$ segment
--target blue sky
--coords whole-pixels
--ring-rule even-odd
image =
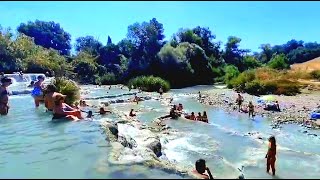
[[[192,28],[198,26],[209,27],[212,32],[217,36],[217,40],[221,41],[225,43],[228,36],[236,36],[242,38],[241,48],[250,49],[257,52],[260,44],[269,43],[272,45],[285,43],[291,39],[304,40],[305,42],[314,41],[320,42],[320,26],[319,22],[320,16],[320,2],[278,2],[274,1],[264,2],[234,2],[184,1],[169,1],[163,2],[159,1],[139,2],[140,1],[131,2],[127,1],[117,2],[108,1],[104,2],[93,1],[81,2],[0,2],[0,23],[2,27],[10,27],[14,29],[22,22],[33,21],[37,19],[47,21],[54,21],[60,24],[64,30],[71,34],[73,42],[77,37],[91,35],[97,38],[104,44],[106,44],[108,34],[115,44],[127,35],[127,26],[137,22],[148,21],[154,17],[164,26],[164,33],[167,39],[171,38],[173,33],[177,32],[179,28]]]

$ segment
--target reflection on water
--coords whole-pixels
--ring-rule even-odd
[[[233,178],[240,175],[236,168],[245,165],[245,178],[273,178],[265,172],[265,156],[267,145],[266,140],[271,134],[276,136],[278,145],[278,155],[276,164],[277,170],[277,178],[317,178],[320,173],[320,152],[320,135],[318,131],[307,130],[295,125],[284,125],[281,130],[271,129],[268,119],[258,117],[253,121],[248,119],[246,114],[226,113],[224,111],[200,104],[184,93],[196,93],[213,87],[211,86],[201,86],[186,89],[174,90],[168,94],[174,96],[174,103],[183,103],[187,112],[198,112],[207,111],[210,123],[195,122],[182,119],[165,121],[169,126],[179,131],[179,136],[167,135],[167,141],[163,141],[163,152],[172,163],[177,163],[191,167],[197,159],[204,158],[216,177],[226,177]],[[183,178],[157,169],[152,169],[139,165],[113,165],[108,163],[108,157],[111,147],[99,126],[99,122],[110,119],[114,120],[118,117],[114,114],[103,116],[95,116],[95,121],[52,123],[50,114],[46,113],[43,107],[35,110],[33,100],[30,95],[9,97],[11,107],[9,115],[0,117],[0,178],[7,178],[147,178]],[[170,107],[165,103],[154,99],[138,103],[123,103],[113,104],[108,107],[127,114],[131,108],[136,109],[138,119],[147,124],[158,117],[168,113]],[[120,90],[115,88],[110,90],[104,87],[98,88],[86,85],[85,91],[91,91],[85,97],[98,97],[106,95],[106,91],[114,95],[128,93],[126,89]],[[248,136],[248,132],[260,132],[254,136]],[[100,99],[91,102],[102,102],[106,99]],[[317,134],[319,136],[311,136],[307,133]],[[151,93],[154,97],[159,96],[155,93]]]

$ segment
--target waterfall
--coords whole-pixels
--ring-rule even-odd
[[[12,93],[14,95],[23,94],[27,94],[31,93],[32,88],[28,88],[27,86],[32,82],[30,81],[37,81],[37,77],[40,75],[45,76],[44,74],[38,73],[33,73],[23,74],[23,76],[21,76],[17,73],[13,73],[15,74],[6,74],[4,75],[12,79],[12,83],[9,87],[9,89]],[[43,84],[46,85],[47,85],[52,82],[53,78],[51,77],[46,77],[46,78]]]

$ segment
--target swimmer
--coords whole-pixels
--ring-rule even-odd
[[[136,116],[136,114],[132,112],[135,110],[133,109],[132,108],[129,114],[130,117],[132,117]]]
[[[208,123],[208,118],[205,110],[204,112],[203,110],[202,121]]]
[[[101,115],[103,115],[107,113],[113,113],[110,111],[106,110],[102,107],[100,108],[98,113]]]
[[[92,111],[88,111],[87,118],[92,118],[94,116]]]
[[[202,119],[201,112],[198,112],[198,116],[196,118],[197,121],[202,121]]]
[[[55,96],[55,106],[53,110],[53,119],[68,118],[66,119],[72,120],[76,120],[83,119],[82,114],[81,116],[81,111],[73,108],[65,103],[64,102],[66,96],[64,95],[59,94]]]
[[[196,118],[194,114],[194,112],[192,112],[191,115],[186,115],[185,118],[191,120],[196,120]]]
[[[180,103],[179,102],[177,109],[178,111],[182,111],[183,109],[183,105]]]

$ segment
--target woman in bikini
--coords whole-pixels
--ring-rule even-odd
[[[31,94],[34,98],[35,106],[39,108],[40,102],[44,101],[44,96],[43,92],[44,88],[43,83],[45,79],[45,77],[41,75],[40,75],[37,77],[38,81],[34,83],[34,88],[31,93]]]
[[[269,138],[269,142],[268,149],[267,153],[265,157],[267,160],[267,172],[268,174],[271,166],[273,177],[275,174],[275,170],[276,172],[275,168],[276,156],[276,140],[274,136],[272,136]]]
[[[3,77],[1,80],[0,93],[0,114],[3,115],[7,115],[8,113],[9,107],[8,103],[9,97],[8,98],[9,93],[7,89],[12,83],[12,80],[11,79],[7,77]]]

